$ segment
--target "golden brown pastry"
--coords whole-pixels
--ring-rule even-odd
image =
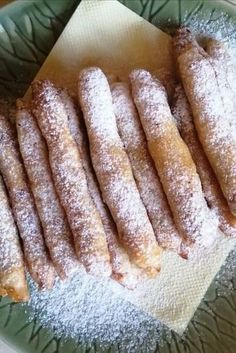
[[[228,204],[232,213],[236,215],[236,144],[235,135],[231,128],[229,112],[226,103],[225,93],[220,87],[216,78],[216,73],[207,53],[198,45],[195,39],[189,30],[185,28],[181,28],[177,33],[174,42],[178,65],[185,91],[192,109],[195,124],[198,134],[201,143],[215,173]]]
[[[55,185],[58,194],[62,205],[66,212],[70,227],[72,231],[74,239],[76,251],[79,259],[85,267],[88,272],[97,276],[110,276],[111,272],[110,258],[107,245],[105,232],[98,212],[90,196],[87,184],[85,173],[81,162],[81,158],[76,144],[71,135],[68,125],[68,119],[66,110],[60,96],[60,93],[50,81],[37,81],[32,84],[33,104],[33,112],[37,120],[42,133],[47,143],[49,155],[49,159]]]
[[[127,251],[132,261],[137,265],[142,268],[151,276],[155,276],[159,270],[160,266],[160,256],[161,250],[157,244],[154,233],[134,180],[131,167],[120,138],[118,134],[115,117],[112,104],[112,98],[108,82],[102,71],[98,67],[84,69],[80,73],[78,87],[80,104],[83,112],[88,134],[90,145],[90,150],[93,164],[102,192],[103,198],[110,210],[117,227],[120,239]]]
[[[13,217],[9,204],[5,188],[3,182],[2,178],[0,176],[0,296],[10,296],[13,301],[26,301],[29,299],[29,295],[26,281],[24,264],[23,257],[15,223]]]
[[[190,106],[184,91],[180,84],[176,87],[175,98],[175,102],[173,106],[173,114],[177,121],[177,124],[182,137],[189,149],[193,159],[196,165],[197,171],[200,177],[205,197],[210,208],[214,210],[219,217],[219,227],[227,236],[236,236],[236,217],[231,214],[227,203],[221,190],[218,182],[207,158],[199,141],[194,124]]]
[[[21,153],[34,197],[37,209],[43,228],[45,241],[49,250],[52,261],[59,276],[63,279],[78,267],[78,261],[73,246],[72,235],[69,228],[65,213],[60,203],[53,183],[48,157],[48,153],[45,141],[42,136],[35,119],[32,115],[30,109],[22,102],[18,100],[17,105],[16,124],[19,144]]]
[[[44,241],[42,230],[31,192],[29,188],[26,175],[19,152],[19,148],[15,134],[10,124],[5,117],[0,116],[0,169],[9,193],[10,201],[22,241],[23,241],[24,254],[30,274],[40,288],[50,288],[54,285],[55,272],[50,260]]]
[[[185,241],[190,245],[196,242],[201,244],[207,246],[214,241],[218,223],[216,218],[208,208],[204,197],[200,180],[190,153],[179,133],[167,101],[167,96],[163,86],[146,71],[141,69],[136,69],[130,74],[130,78],[132,86],[132,93],[147,139],[149,151],[153,159],[173,214],[176,226]]]
[[[131,164],[135,180],[143,202],[146,208],[149,218],[151,222],[159,245],[166,249],[171,249],[179,252],[180,250],[181,239],[175,226],[172,217],[167,200],[151,157],[149,153],[145,136],[137,111],[133,102],[130,90],[127,83],[122,82],[112,84],[112,93],[113,103],[119,135],[120,135]]]
[[[89,192],[100,215],[106,234],[108,247],[111,259],[112,271],[112,277],[123,285],[131,289],[135,287],[139,274],[136,268],[134,268],[131,264],[128,256],[122,247],[118,240],[118,235],[116,226],[106,205],[104,204],[95,173],[93,169],[89,151],[89,144],[83,119],[82,112],[78,110],[73,100],[65,90],[61,90],[61,96],[67,112],[70,131],[79,149],[81,159],[86,175]]]

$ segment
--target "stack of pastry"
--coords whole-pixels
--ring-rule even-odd
[[[163,71],[153,74],[143,69],[136,69],[131,72],[127,82],[109,82],[102,70],[95,67],[85,68],[78,75],[78,97],[72,97],[63,87],[59,88],[49,81],[37,81],[32,84],[32,101],[27,103],[17,100],[16,132],[5,117],[0,117],[0,171],[3,177],[0,181],[1,204],[0,211],[0,295],[9,295],[15,300],[27,300],[29,296],[25,276],[25,266],[40,288],[51,289],[57,274],[62,280],[82,266],[90,274],[97,277],[111,277],[128,288],[132,288],[141,277],[156,277],[161,269],[161,251],[172,251],[186,260],[190,258],[195,247],[205,249],[215,241],[218,228],[228,236],[236,236],[236,180],[235,103],[227,100],[235,95],[235,64],[226,49],[216,41],[209,42],[206,52],[197,42],[188,29],[180,28],[174,39],[174,50],[181,82],[176,83],[168,72]],[[221,63],[227,60],[227,68]]]

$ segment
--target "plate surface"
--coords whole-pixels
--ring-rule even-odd
[[[29,1],[20,1],[6,6],[0,10],[0,98],[9,99],[23,95],[58,37],[79,1],[49,0],[33,0]],[[211,286],[196,313],[190,323],[185,337],[181,338],[173,332],[165,332],[171,340],[163,337],[165,343],[150,351],[146,343],[136,352],[183,353],[236,353],[236,252],[231,252],[226,264]],[[204,25],[215,30],[223,17],[226,23],[225,30],[225,35],[234,39],[236,35],[236,5],[234,1],[200,0],[121,0],[122,3],[154,24],[166,30],[171,31],[173,27],[182,23],[191,24],[204,21]],[[41,327],[36,318],[30,321],[24,307],[19,304],[15,304],[4,298],[0,300],[0,337],[11,345],[16,347],[16,352],[43,353],[97,353],[128,352],[117,345],[101,347],[98,342],[91,346],[70,340],[57,339],[52,332]]]

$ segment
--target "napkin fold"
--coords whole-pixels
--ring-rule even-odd
[[[76,78],[79,70],[85,66],[98,66],[108,74],[112,73],[122,79],[126,79],[132,68],[141,67],[152,70],[164,67],[170,70],[173,69],[171,51],[172,51],[171,40],[169,36],[152,25],[115,0],[84,0],[80,4],[43,65],[36,78],[43,78],[47,77],[54,80],[57,84],[62,85],[72,90],[76,90]]]
[[[125,80],[132,69],[139,67],[145,68],[151,71],[155,71],[159,68],[164,67],[171,71],[173,70],[171,38],[166,34],[137,15],[115,0],[83,0],[78,7],[37,75],[35,79],[51,79],[58,85],[68,88],[71,93],[76,93],[77,79],[78,73],[83,67],[93,65],[101,67],[108,74],[113,74]],[[200,256],[193,261],[185,261],[175,254],[170,252],[165,252],[162,259],[162,270],[159,277],[154,280],[143,280],[134,291],[125,290],[123,296],[138,307],[164,323],[172,329],[179,333],[183,332],[213,279],[223,263],[227,255],[235,244],[235,240],[229,239],[219,233],[219,240],[209,253]]]

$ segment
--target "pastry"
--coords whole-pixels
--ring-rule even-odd
[[[85,171],[90,194],[99,213],[105,230],[108,247],[111,259],[112,271],[112,278],[127,287],[131,289],[136,285],[138,274],[136,270],[130,263],[128,256],[118,241],[118,236],[116,226],[107,207],[103,201],[95,173],[93,169],[89,151],[89,145],[81,110],[80,112],[74,101],[69,95],[67,91],[63,90],[61,92],[61,97],[66,108],[69,126],[71,134],[75,141],[79,149],[82,163]]]
[[[50,163],[51,168],[56,189],[62,205],[66,212],[70,227],[72,231],[77,255],[79,259],[88,272],[96,276],[110,276],[111,272],[110,258],[107,245],[105,232],[101,219],[89,193],[85,173],[81,162],[81,158],[76,144],[71,135],[68,125],[68,118],[66,110],[60,96],[60,92],[56,88],[50,81],[37,81],[32,84],[33,106],[33,112],[37,120],[42,133],[47,143]]]
[[[162,248],[174,250],[178,252],[180,251],[181,238],[178,233],[173,221],[169,206],[153,162],[149,153],[145,136],[137,111],[133,102],[130,90],[127,83],[122,82],[112,84],[112,94],[114,110],[119,134],[121,138],[132,167],[133,172],[140,195],[145,206],[150,220],[152,224],[158,243]]]
[[[80,104],[83,112],[89,139],[92,162],[101,188],[104,201],[108,206],[116,224],[121,242],[127,251],[132,261],[137,265],[145,270],[148,275],[155,276],[160,268],[160,256],[161,250],[157,244],[154,233],[134,180],[129,160],[118,133],[112,102],[112,98],[108,82],[102,71],[97,67],[83,69],[80,73],[78,87]]]
[[[236,217],[232,215],[214,173],[199,141],[194,124],[190,106],[184,91],[181,85],[177,85],[175,93],[175,102],[173,106],[173,114],[177,121],[177,124],[182,137],[189,149],[193,159],[196,165],[197,171],[200,177],[204,193],[208,206],[216,212],[219,217],[219,227],[227,236],[236,236]]]
[[[18,99],[17,106],[18,108],[16,116],[16,122],[18,138],[21,153],[29,180],[39,216],[43,227],[45,241],[49,250],[52,261],[59,276],[63,279],[68,276],[71,272],[77,268],[78,264],[77,258],[73,246],[72,237],[64,211],[59,201],[53,182],[50,169],[46,144],[42,136],[35,119],[32,115],[30,109],[22,102]]]
[[[137,69],[130,74],[130,78],[132,87],[132,94],[146,135],[149,151],[153,159],[173,214],[176,226],[186,243],[190,246],[196,242],[206,247],[210,245],[215,239],[215,234],[217,229],[218,221],[209,209],[205,201],[200,180],[190,153],[179,133],[167,101],[167,95],[164,88],[160,82],[152,77],[150,73],[145,70]]]
[[[231,128],[231,121],[228,109],[225,103],[225,94],[219,86],[216,78],[216,74],[208,55],[198,44],[189,30],[185,28],[178,29],[174,42],[175,50],[180,73],[186,94],[190,103],[199,139],[215,173],[222,190],[232,213],[236,215],[236,144],[235,135]]]
[[[24,264],[23,257],[15,223],[13,217],[9,204],[5,188],[3,182],[2,178],[0,176],[0,296],[4,296],[6,295],[10,296],[13,301],[26,301],[29,299],[29,295],[27,285],[25,274],[25,269]]]
[[[27,177],[22,163],[16,136],[12,127],[5,117],[0,116],[0,169],[9,193],[10,202],[12,207],[14,216],[19,230],[20,236],[23,242],[24,256],[30,273],[35,282],[42,288],[48,289],[52,287],[54,283],[55,273],[54,269],[52,265],[44,242],[42,229],[31,192],[29,188]]]

